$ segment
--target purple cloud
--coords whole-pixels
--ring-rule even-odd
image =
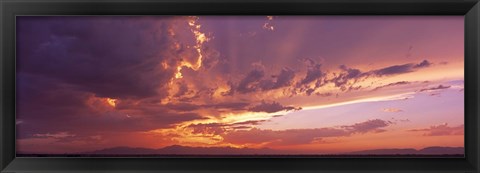
[[[171,20],[167,17],[137,19],[133,18],[124,18],[120,19],[109,17],[98,17],[94,19],[89,17],[77,17],[73,18],[53,17],[34,18],[22,17],[17,22],[18,44],[17,48],[19,65],[17,70],[22,73],[28,73],[45,76],[56,79],[60,82],[74,86],[78,90],[91,92],[101,97],[122,98],[142,98],[154,95],[163,96],[167,95],[158,90],[173,77],[174,69],[164,69],[157,65],[164,61],[174,64],[179,62],[174,54],[182,54],[170,46],[175,42],[168,32],[168,27]]]
[[[378,132],[382,132],[383,130],[379,128],[381,128],[386,127],[391,124],[393,123],[391,122],[378,119],[373,119],[375,120],[369,120],[364,122],[358,123],[351,125],[347,126],[343,126],[346,130],[352,133],[364,133],[372,131]]]
[[[389,126],[392,122],[376,119],[347,126],[343,126],[339,128],[327,128],[305,129],[272,130],[266,130],[255,128],[248,130],[241,130],[229,132],[223,135],[225,142],[228,142],[236,144],[255,143],[262,143],[269,142],[279,144],[283,144],[287,145],[292,144],[306,144],[322,138],[331,137],[335,137],[348,136],[357,133],[361,133],[374,132],[376,133],[386,131],[382,128]]]
[[[380,89],[386,88],[387,87],[391,87],[401,85],[406,85],[412,83],[408,81],[400,81],[398,82],[391,83],[377,87],[372,90],[373,91]]]
[[[416,70],[416,69],[423,68],[430,66],[431,64],[429,61],[425,60],[418,64],[408,63],[409,64],[397,65],[391,66],[376,70],[375,70],[371,72],[373,75],[380,76],[386,76],[400,74],[412,72]]]
[[[417,92],[420,92],[429,91],[440,90],[447,89],[451,87],[452,86],[437,85],[439,86],[427,88],[421,89]]]
[[[248,109],[249,110],[255,112],[264,112],[271,113],[286,110],[284,111],[293,110],[298,110],[302,108],[298,108],[291,106],[284,106],[279,103],[274,101],[275,102],[268,103],[264,101],[261,102],[261,103]]]
[[[256,88],[254,85],[259,82],[263,78],[265,74],[263,70],[259,69],[255,69],[251,71],[239,82],[237,89],[240,93],[245,93],[252,92],[256,90]]]

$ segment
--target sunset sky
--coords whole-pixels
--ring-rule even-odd
[[[17,16],[17,153],[52,154],[85,152],[120,146],[150,148],[155,149],[175,145],[197,147],[269,148],[289,154],[331,154],[366,150],[391,148],[464,147],[464,16],[183,16],[121,16],[33,17]]]

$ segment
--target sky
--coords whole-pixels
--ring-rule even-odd
[[[157,149],[174,145],[190,147],[224,147],[280,150],[286,154],[330,154],[389,148],[464,147],[464,16],[68,16],[50,16],[38,17],[18,16],[17,21],[17,84],[16,97],[17,153],[34,154],[57,154],[85,152],[121,146]]]

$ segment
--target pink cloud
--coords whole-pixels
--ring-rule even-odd
[[[453,127],[448,125],[448,123],[444,123],[444,124],[430,126],[429,128],[419,129],[413,129],[408,131],[415,132],[424,132],[423,136],[439,136],[458,135],[463,135],[464,133],[464,125],[455,126]]]
[[[225,141],[225,142],[237,144],[252,143],[256,144],[261,143],[273,143],[282,145],[297,144],[307,144],[312,142],[317,141],[322,138],[331,137],[335,137],[348,136],[354,134],[359,134],[371,132],[377,133],[386,131],[382,128],[389,126],[391,122],[378,119],[370,120],[364,122],[356,123],[352,125],[342,126],[338,128],[330,127],[326,128],[304,129],[273,130],[267,130],[255,128],[248,130],[240,130],[227,133],[223,136]]]

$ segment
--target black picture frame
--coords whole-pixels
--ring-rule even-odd
[[[1,43],[0,48],[1,56],[0,139],[0,167],[1,173],[22,172],[176,172],[470,172],[480,172],[480,159],[479,128],[480,124],[478,108],[480,95],[478,91],[479,87],[480,47],[480,4],[478,0],[201,0],[101,0],[0,0]],[[227,158],[70,158],[15,158],[15,21],[15,17],[21,15],[465,15],[465,154],[465,158]]]

